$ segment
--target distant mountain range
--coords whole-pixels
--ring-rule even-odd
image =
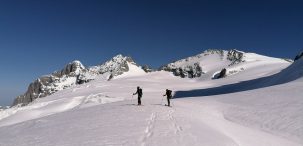
[[[264,56],[253,53],[247,53],[233,49],[228,51],[225,50],[209,49],[200,54],[170,63],[161,67],[157,70],[153,70],[147,66],[141,66],[134,62],[134,60],[130,57],[119,54],[108,61],[100,65],[90,67],[86,67],[79,61],[74,61],[68,64],[62,69],[51,74],[40,77],[34,81],[29,85],[27,90],[24,94],[19,96],[14,100],[13,105],[26,105],[36,99],[48,96],[57,92],[75,85],[87,83],[95,79],[100,75],[106,76],[106,79],[109,81],[122,74],[129,71],[130,64],[142,69],[147,73],[149,72],[162,70],[172,72],[175,76],[179,76],[183,78],[198,78],[203,76],[210,79],[217,79],[224,70],[224,77],[232,76],[246,69],[246,66],[241,66],[241,63],[245,62],[254,61],[255,63],[262,62],[292,62],[292,60],[275,58]],[[303,52],[296,57],[296,61],[303,56]]]

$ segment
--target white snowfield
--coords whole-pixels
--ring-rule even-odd
[[[14,107],[0,112],[0,146],[7,146],[303,146],[303,98],[302,94],[303,84],[303,58],[292,64],[280,60],[274,61],[271,57],[267,63],[266,58],[255,54],[257,59],[238,64],[233,67],[246,68],[240,72],[222,79],[211,80],[212,73],[196,79],[183,79],[175,76],[171,73],[163,71],[145,73],[135,66],[130,65],[130,71],[107,82],[107,75],[100,76],[95,80],[88,83],[60,91],[50,96],[39,99],[25,107]],[[171,100],[172,107],[164,106],[167,101],[163,96],[166,88],[174,90],[175,98]],[[137,97],[132,95],[135,91],[137,86],[143,87],[143,106],[137,106]],[[217,68],[212,66],[213,71]],[[253,53],[250,58],[254,57]]]

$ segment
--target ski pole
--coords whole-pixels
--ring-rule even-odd
[[[161,105],[163,105],[163,101],[164,97],[163,95],[161,102]]]

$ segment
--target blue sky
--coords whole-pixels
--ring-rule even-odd
[[[1,67],[0,98],[0,105],[9,105],[14,97],[25,92],[29,83],[40,76],[60,69],[66,64],[76,59],[80,60],[87,66],[99,64],[119,53],[132,56],[140,64],[148,64],[155,68],[175,60],[197,54],[208,48],[220,48],[225,49],[236,48],[240,50],[262,54],[275,57],[292,58],[303,48],[303,3],[299,1],[281,1],[273,0],[269,1],[221,0],[167,0],[81,0],[0,0],[0,63]]]

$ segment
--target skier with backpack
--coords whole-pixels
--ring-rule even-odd
[[[142,90],[143,89],[138,86],[137,89],[136,93],[133,93],[133,95],[139,94],[138,95],[138,105],[141,105],[141,99],[143,94]]]
[[[172,97],[172,91],[168,89],[166,89],[166,94],[162,96],[167,96],[167,102],[168,102],[167,106],[170,106],[170,100]]]

